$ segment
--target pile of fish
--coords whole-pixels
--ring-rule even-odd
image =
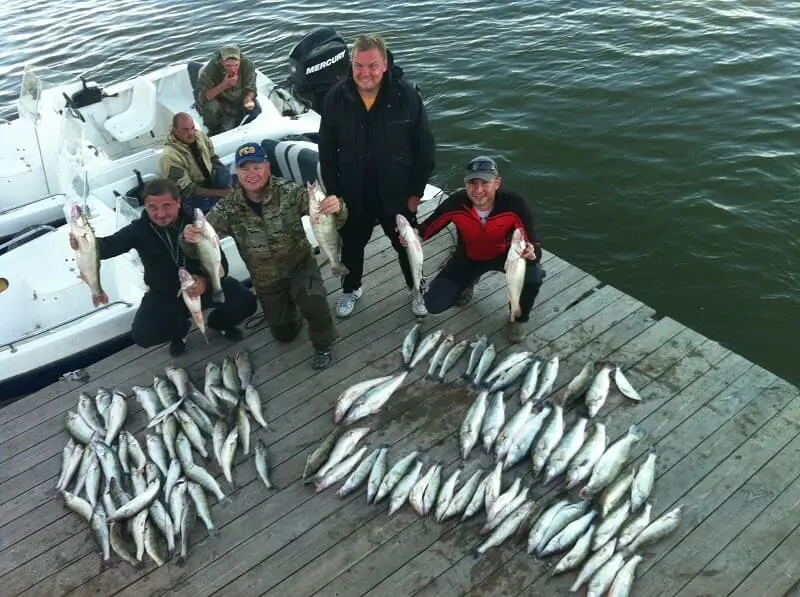
[[[201,519],[211,537],[219,534],[211,516],[207,494],[213,495],[224,508],[231,502],[214,477],[195,457],[208,460],[207,440],[211,439],[213,453],[229,484],[233,487],[231,469],[238,446],[244,454],[250,453],[251,417],[258,425],[267,428],[258,391],[251,385],[252,369],[248,354],[244,351],[224,359],[222,366],[212,362],[206,366],[204,391],[198,391],[183,368],[166,366],[165,377],[155,376],[153,386],[135,386],[131,389],[147,417],[148,425],[141,441],[125,427],[128,416],[128,397],[118,389],[111,393],[100,387],[94,397],[81,393],[75,410],[66,414],[66,429],[71,436],[63,451],[61,471],[56,488],[67,506],[87,521],[101,552],[104,565],[109,563],[112,551],[135,568],[141,566],[145,552],[160,567],[174,554],[179,565],[186,561],[190,534],[197,518]],[[256,470],[267,488],[272,489],[265,443],[258,438],[253,455]]]
[[[512,352],[495,364],[496,350],[485,336],[459,343],[439,329],[420,337],[419,323],[406,336],[401,351],[405,370],[398,374],[364,381],[347,388],[336,401],[335,422],[351,423],[367,415],[349,416],[356,404],[381,407],[416,365],[431,354],[426,376],[442,381],[471,346],[467,367],[462,377],[478,392],[459,430],[461,457],[466,461],[479,442],[496,463],[490,471],[479,468],[459,485],[465,470],[463,464],[445,478],[443,465],[437,461],[425,467],[420,450],[414,450],[389,465],[389,445],[357,446],[371,432],[368,426],[334,429],[308,457],[303,478],[320,492],[341,481],[337,494],[341,498],[366,484],[368,502],[377,503],[388,497],[390,515],[408,502],[420,516],[431,515],[437,522],[459,516],[463,521],[483,511],[486,519],[480,533],[488,535],[475,552],[480,555],[514,535],[527,534],[527,552],[541,558],[560,555],[552,574],[579,570],[571,592],[586,584],[589,595],[628,595],[641,556],[636,551],[676,530],[685,507],[678,506],[653,521],[651,496],[656,476],[656,452],[651,449],[638,467],[629,466],[633,447],[647,435],[633,424],[624,436],[609,444],[604,422],[595,418],[610,394],[612,381],[622,395],[637,402],[642,399],[617,364],[589,361],[556,398],[552,397],[559,368],[559,356],[543,359],[527,351]],[[531,477],[524,472],[503,488],[503,473],[523,461],[530,461]],[[550,485],[561,479],[555,500],[541,508],[532,493],[546,494]],[[506,399],[515,383],[519,382],[519,409],[508,417]],[[569,424],[568,405],[582,397],[584,406]]]

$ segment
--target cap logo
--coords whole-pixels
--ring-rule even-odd
[[[239,156],[243,156],[255,154],[257,150],[256,150],[255,146],[251,145],[250,146],[246,146],[241,148],[238,153]]]

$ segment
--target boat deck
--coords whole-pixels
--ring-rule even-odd
[[[332,489],[317,494],[300,480],[307,453],[333,428],[332,403],[340,391],[355,382],[396,371],[400,364],[399,346],[414,321],[392,249],[382,234],[376,233],[367,251],[365,293],[352,317],[339,322],[340,339],[335,346],[336,366],[317,373],[308,364],[311,349],[305,335],[288,345],[278,345],[257,321],[238,346],[213,337],[209,346],[193,331],[186,356],[171,361],[165,347],[148,350],[130,347],[89,368],[88,383],[59,382],[0,410],[0,596],[117,595],[218,595],[325,596],[566,595],[576,573],[551,577],[548,565],[525,554],[524,539],[514,538],[477,560],[471,552],[481,541],[482,517],[441,524],[419,517],[407,506],[389,518],[385,504],[367,505],[363,490],[339,500]],[[546,253],[547,276],[534,309],[526,347],[547,358],[558,353],[562,363],[555,388],[563,388],[589,359],[618,361],[645,400],[637,405],[614,392],[602,412],[613,440],[635,423],[649,434],[633,451],[639,461],[652,445],[658,451],[653,517],[684,503],[687,507],[682,524],[674,534],[644,549],[633,592],[636,597],[693,596],[778,597],[798,590],[800,524],[800,401],[796,387],[552,254]],[[217,360],[243,347],[250,349],[271,430],[252,430],[267,443],[277,490],[268,492],[259,481],[250,458],[238,455],[230,507],[211,506],[221,536],[212,541],[198,521],[185,567],[172,562],[157,568],[148,558],[140,571],[122,562],[103,570],[87,524],[52,495],[65,442],[64,414],[75,407],[79,391],[147,385],[170,361],[185,367],[200,388],[206,361]],[[460,464],[457,432],[473,396],[460,381],[443,385],[422,378],[428,363],[420,364],[409,376],[375,423],[364,445],[391,444],[390,461],[418,448],[426,465],[440,461],[448,473]],[[500,352],[510,349],[502,332],[507,315],[505,282],[499,273],[481,280],[471,304],[425,320],[423,332],[439,327],[461,339],[487,333]],[[427,274],[435,273],[448,257],[453,238],[444,232],[425,246]],[[136,400],[130,400],[127,428],[141,439],[146,420]],[[492,466],[486,455],[475,450],[464,472]],[[504,474],[504,488],[518,475],[529,481],[529,466],[521,464]],[[534,482],[532,493],[542,504],[555,492]],[[326,278],[331,307],[338,297],[338,280]],[[208,467],[229,490],[215,462]],[[507,404],[516,410],[516,396]]]

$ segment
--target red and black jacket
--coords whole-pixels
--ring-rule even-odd
[[[480,217],[463,189],[452,194],[418,227],[423,242],[435,235],[448,224],[452,222],[458,231],[461,245],[459,249],[464,251],[467,258],[477,261],[488,261],[505,256],[509,248],[513,231],[518,227],[523,229],[527,240],[533,244],[537,259],[541,259],[541,244],[535,232],[533,212],[524,198],[518,192],[498,188],[494,205],[485,224],[481,222]]]

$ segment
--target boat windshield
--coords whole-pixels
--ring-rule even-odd
[[[23,75],[21,89],[18,104],[18,110],[20,117],[27,118],[34,121],[38,118],[39,103],[43,86],[42,80],[37,72],[35,72],[32,66],[27,65]]]

